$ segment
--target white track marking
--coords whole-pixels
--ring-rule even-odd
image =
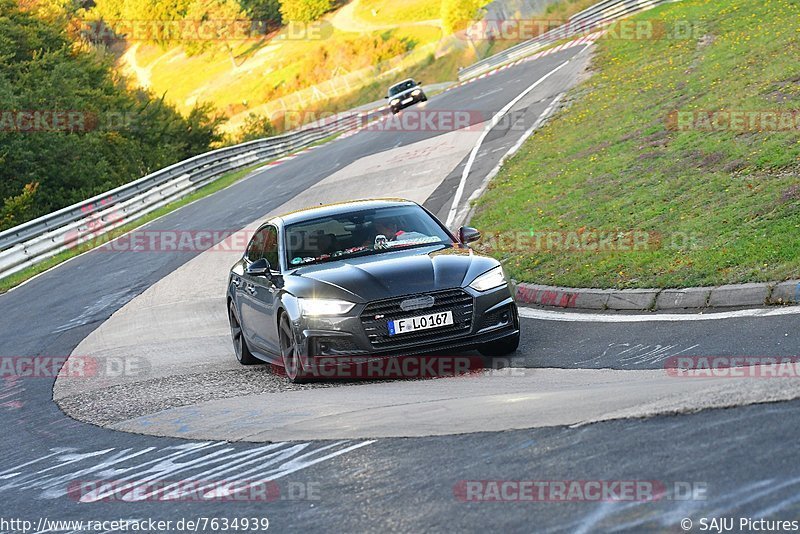
[[[503,107],[499,112],[495,114],[491,122],[484,131],[473,148],[468,159],[464,169],[450,209],[446,223],[446,227],[451,227],[455,219],[458,209],[459,204],[463,195],[469,173],[483,142],[491,131],[511,108],[534,89],[558,71],[568,64],[571,60],[567,60],[546,74],[528,87]]]
[[[528,138],[532,135],[534,131],[540,127],[542,122],[548,118],[555,107],[560,101],[566,93],[562,92],[552,100],[548,106],[539,116],[535,122],[500,159],[498,163],[486,176],[479,187],[473,193],[468,199],[463,208],[457,212],[453,222],[459,221],[459,225],[467,216],[470,210],[470,203],[478,198],[486,189],[491,181],[500,171],[505,162],[517,152]],[[504,150],[500,148],[493,151]]]
[[[222,480],[264,481],[277,479],[368,445],[376,440],[340,441],[326,443],[272,443],[256,447],[238,448],[224,442],[190,442],[158,448],[154,447],[117,449],[113,448],[84,452],[68,449],[55,450],[35,460],[12,466],[3,471],[6,475],[0,483],[0,493],[28,490],[40,491],[39,498],[48,499],[63,498],[82,481],[103,480],[114,481],[121,480],[144,484],[152,482],[165,482],[207,480],[209,473]],[[163,500],[168,485],[156,486],[159,490],[134,499]],[[87,496],[96,499],[107,497],[104,489]]]
[[[614,323],[647,322],[672,322],[699,321],[759,317],[769,317],[800,314],[800,305],[791,307],[750,309],[724,312],[714,312],[698,314],[638,314],[634,315],[566,312],[523,307],[519,307],[519,315],[525,318],[543,320],[569,322],[591,322]]]

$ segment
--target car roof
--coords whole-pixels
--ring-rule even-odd
[[[334,203],[306,208],[286,213],[271,219],[273,221],[277,219],[281,221],[284,225],[296,223],[323,217],[369,209],[399,206],[419,206],[414,202],[406,199],[398,198],[385,198],[381,199],[371,199]]]

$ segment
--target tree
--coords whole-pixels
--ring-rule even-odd
[[[333,0],[280,0],[280,11],[284,22],[310,22],[318,19],[333,8]]]
[[[251,19],[262,22],[265,24],[267,30],[276,29],[282,25],[281,5],[279,0],[240,0],[241,7]]]
[[[239,129],[236,136],[236,143],[240,143],[265,138],[276,134],[275,127],[267,116],[259,116],[251,111],[245,119],[244,123]]]
[[[450,34],[465,29],[476,16],[480,7],[480,0],[442,0],[441,9],[441,16],[443,27],[445,34]]]
[[[18,8],[13,0],[0,0],[0,226],[16,225],[117,187],[159,169],[207,150],[221,139],[218,129],[221,119],[210,106],[198,106],[185,118],[172,107],[145,91],[127,89],[125,81],[114,74],[111,58],[99,50],[87,50],[74,46],[67,35],[64,20],[44,20]],[[79,119],[74,128],[60,128],[42,123],[35,127],[21,127],[15,117],[34,111],[49,114],[68,111]]]
[[[236,67],[233,49],[237,40],[247,36],[237,35],[237,21],[243,21],[246,17],[239,4],[234,0],[193,0],[186,13],[186,19],[196,25],[198,29],[198,35],[210,35],[214,38],[210,40],[204,39],[182,43],[188,54],[198,54],[223,44],[231,60],[233,67]],[[202,26],[207,29],[201,31]]]
[[[22,192],[18,195],[4,199],[2,210],[0,210],[0,230],[10,228],[22,222],[32,219],[33,208],[35,197],[39,187],[39,182],[34,182],[24,185]]]

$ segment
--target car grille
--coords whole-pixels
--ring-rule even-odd
[[[433,306],[419,310],[403,311],[400,307],[400,303],[407,299],[423,295],[408,295],[401,297],[372,302],[367,305],[361,315],[361,321],[367,336],[373,348],[380,349],[390,349],[406,347],[433,340],[438,341],[458,337],[470,332],[473,320],[473,297],[461,289],[450,290],[428,293],[436,299]],[[454,324],[444,327],[390,336],[388,330],[388,320],[410,317],[431,313],[441,312],[452,310]],[[374,317],[383,315],[378,320]]]

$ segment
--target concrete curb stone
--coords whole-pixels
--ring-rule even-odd
[[[719,308],[772,305],[800,304],[800,280],[792,280],[780,282],[733,284],[714,287],[697,287],[677,289],[623,289],[571,288],[524,283],[518,283],[512,280],[512,287],[519,305],[537,305],[580,310],[665,310]]]

